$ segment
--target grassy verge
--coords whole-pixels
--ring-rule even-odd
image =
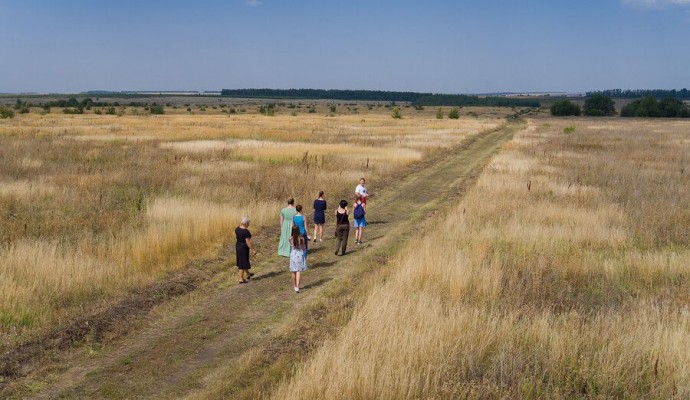
[[[655,398],[687,397],[690,392],[690,311],[687,304],[690,287],[690,244],[686,232],[690,195],[684,170],[688,165],[690,124],[674,122],[644,126],[622,122],[606,123],[585,120],[566,136],[559,121],[532,127],[504,147],[481,176],[477,185],[439,224],[425,229],[393,259],[390,279],[370,292],[335,339],[324,343],[273,395],[277,398],[365,399],[438,398],[650,397]]]

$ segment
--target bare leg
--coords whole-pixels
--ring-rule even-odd
[[[293,288],[297,287],[297,280],[296,278],[297,272],[292,272],[292,280]]]
[[[300,280],[301,274],[300,272],[296,272],[295,274],[296,278],[296,282],[295,286],[298,290],[300,287]]]
[[[317,241],[317,237],[318,225],[316,224],[314,224],[313,237],[313,241],[315,242]]]

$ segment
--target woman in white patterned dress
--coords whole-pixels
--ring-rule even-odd
[[[294,291],[299,294],[300,291],[300,273],[307,270],[305,254],[306,243],[304,237],[297,226],[293,226],[290,241],[291,250],[290,255],[290,263],[289,268],[292,274],[292,280]]]

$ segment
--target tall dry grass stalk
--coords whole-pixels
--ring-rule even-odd
[[[690,159],[690,124],[674,122],[642,124],[624,121],[606,122],[605,129],[588,127],[589,120],[576,124],[575,134],[565,135],[563,122],[552,120],[521,133],[498,154],[463,201],[431,229],[416,233],[409,246],[393,261],[391,278],[372,291],[337,338],[328,341],[275,392],[275,398],[350,399],[462,398],[572,398],[577,397],[686,398],[690,396],[690,243],[687,234],[690,198],[686,172]]]
[[[161,198],[153,201],[147,211],[145,227],[95,243],[84,239],[75,246],[62,245],[57,241],[35,240],[21,240],[0,249],[0,303],[2,307],[1,321],[7,325],[39,326],[57,317],[70,306],[99,301],[106,294],[115,292],[119,289],[151,282],[162,272],[177,269],[190,255],[201,256],[218,248],[223,240],[230,241],[231,232],[244,214],[251,215],[253,225],[264,226],[272,222],[278,203],[270,202],[257,202],[238,209],[237,205],[213,203],[179,198]]]

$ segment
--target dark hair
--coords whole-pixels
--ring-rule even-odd
[[[362,196],[361,194],[357,194],[356,197],[356,201],[360,201],[362,200]]]
[[[324,193],[323,191],[319,191],[318,194],[319,197],[321,197],[325,194]]]
[[[348,204],[348,202],[344,199],[340,201],[339,204],[341,208],[346,208]]]
[[[294,205],[294,198],[289,198],[287,202],[289,206],[290,205]]]
[[[297,212],[301,212],[302,210],[302,205],[298,205],[295,207]]]
[[[293,247],[298,248],[300,242],[299,241],[302,236],[299,229],[296,225],[293,225],[291,234]]]
[[[361,177],[360,180],[362,180],[366,181],[364,177]]]

